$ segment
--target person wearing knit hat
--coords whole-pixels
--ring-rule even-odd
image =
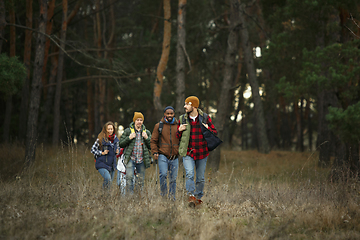
[[[137,120],[135,119],[141,118],[142,120],[143,121],[144,121],[144,117],[142,113],[140,112],[134,112],[133,121],[134,122]]]
[[[128,128],[126,128],[121,136],[119,144],[120,148],[125,148],[124,155],[124,164],[126,168],[126,192],[133,193],[135,184],[134,179],[134,170],[136,169],[137,174],[136,181],[137,181],[136,186],[140,186],[140,190],[144,190],[143,189],[145,177],[145,169],[150,167],[151,161],[151,157],[149,152],[151,148],[150,147],[151,132],[147,130],[144,124],[144,115],[140,112],[134,112],[133,120]]]
[[[167,106],[166,108],[165,106],[164,113],[169,109],[170,109],[175,112],[175,109],[171,106]]]
[[[168,196],[170,200],[175,200],[176,186],[176,181],[178,173],[178,168],[179,164],[178,157],[179,140],[176,136],[177,128],[177,121],[175,118],[175,109],[171,106],[167,106],[164,110],[164,114],[162,118],[154,127],[150,143],[151,145],[151,151],[154,157],[155,163],[158,161],[161,196],[167,197]],[[167,179],[169,179],[169,189],[168,191],[167,184]]]
[[[179,150],[179,155],[183,157],[183,164],[186,174],[186,190],[189,198],[188,200],[190,206],[195,206],[202,203],[203,192],[205,183],[205,173],[207,158],[209,154],[208,142],[205,139],[203,133],[207,132],[211,134],[217,135],[217,131],[215,128],[209,115],[203,112],[199,107],[200,100],[195,96],[190,96],[185,99],[185,104],[184,106],[185,114],[181,115],[178,124],[177,137],[180,141]],[[196,178],[194,181],[195,170],[196,172]]]
[[[187,104],[192,106],[193,107],[198,108],[199,106],[200,101],[199,100],[196,96],[188,96],[190,97],[186,98],[185,103],[187,103]]]

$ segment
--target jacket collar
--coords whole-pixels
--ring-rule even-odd
[[[174,116],[173,120],[174,118],[173,123],[167,122],[164,117],[160,120],[160,121],[166,124],[169,124],[174,125],[172,124],[177,124],[178,121]]]

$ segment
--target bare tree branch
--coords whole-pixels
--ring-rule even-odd
[[[147,73],[145,74],[132,75],[122,76],[111,76],[97,75],[87,76],[76,78],[66,80],[62,81],[62,84],[67,83],[79,81],[91,79],[100,79],[98,78],[107,79],[117,79],[130,78],[146,76],[153,75],[152,73]],[[45,84],[44,88],[49,87],[57,84],[55,83],[51,83],[46,85]]]
[[[360,27],[357,23],[353,17],[351,13],[350,14],[350,18],[348,19],[351,19],[356,26],[360,29]],[[353,32],[350,28],[345,25],[345,26],[355,37],[360,39],[360,36],[357,36],[356,33]]]
[[[7,23],[7,25],[25,29],[45,35],[47,37],[56,45],[72,60],[81,66],[95,69],[106,72],[117,74],[126,74],[126,72],[121,70],[114,70],[105,68],[97,67],[98,66],[84,64],[80,62],[70,55],[66,50],[61,47],[59,43],[55,40],[55,37],[58,41],[62,41],[55,36],[54,37],[45,33],[39,31],[35,29],[30,28],[25,26],[15,24],[11,24]]]
[[[186,50],[184,46],[183,45],[182,43],[181,46],[187,58],[188,63],[189,65],[189,69],[188,73],[190,73],[191,69],[192,71],[191,63],[189,55],[188,55]]]
[[[85,54],[84,52],[104,51],[108,51],[121,50],[125,49],[140,48],[145,48],[149,47],[149,48],[153,47],[157,47],[158,46],[145,45],[143,46],[127,46],[121,47],[109,48],[105,48],[100,50],[95,48],[87,48],[81,49],[67,50],[68,53],[72,53],[77,52]],[[58,55],[59,52],[54,52],[48,55],[49,57],[51,56]]]

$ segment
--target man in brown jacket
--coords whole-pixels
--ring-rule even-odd
[[[158,162],[159,169],[161,196],[167,196],[167,175],[169,171],[169,198],[175,200],[176,184],[176,180],[178,172],[178,168],[179,164],[178,158],[179,140],[176,136],[177,128],[177,121],[175,118],[175,112],[173,106],[169,106],[164,109],[164,116],[159,123],[157,123],[154,127],[150,143],[151,149],[152,154],[154,155],[155,163]]]

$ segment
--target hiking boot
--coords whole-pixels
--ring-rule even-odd
[[[191,195],[190,194],[188,201],[189,202],[195,202],[197,199],[195,196]]]
[[[190,207],[194,208],[196,205],[196,200],[197,200],[195,196],[191,195],[190,195],[188,199],[189,204],[189,208]]]
[[[189,207],[195,208],[195,207],[200,205],[200,203],[201,205],[203,201],[199,199],[198,200],[195,196],[191,195],[190,195],[188,200],[189,204]]]
[[[196,199],[195,205],[197,206],[203,203],[203,201],[199,199]]]

